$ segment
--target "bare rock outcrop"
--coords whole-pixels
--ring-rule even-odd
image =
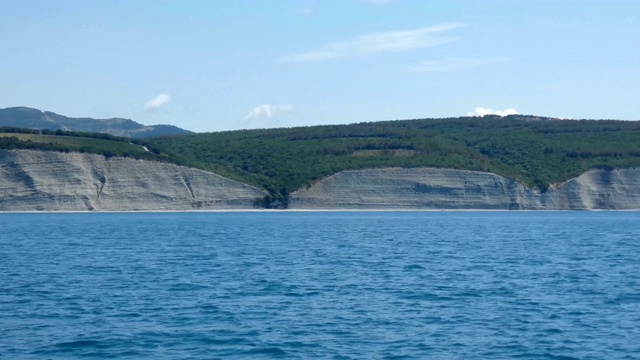
[[[293,209],[465,209],[546,210],[629,209],[640,209],[640,169],[591,170],[576,178],[550,187],[547,191],[541,192],[524,187],[521,183],[492,173],[436,168],[383,168],[348,171],[337,173],[291,194],[289,207]]]
[[[111,158],[93,154],[49,152],[26,150],[0,150],[0,211],[125,211],[247,209],[254,208],[254,201],[268,194],[263,190],[205,171],[164,163],[115,157]],[[524,187],[521,183],[491,173],[437,168],[381,168],[339,172],[291,194],[289,204],[290,209],[472,209],[539,210],[640,209],[640,168],[589,171],[576,178],[551,186],[547,191],[541,192]]]
[[[116,157],[112,158],[92,154],[23,150],[0,150],[0,211],[120,211],[246,209],[252,208],[254,200],[266,196],[266,191],[205,171],[164,163]]]

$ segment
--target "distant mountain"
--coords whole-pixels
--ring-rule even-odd
[[[5,126],[34,129],[63,130],[90,132],[108,133],[117,136],[122,136],[136,138],[144,138],[168,135],[187,134],[193,132],[171,125],[160,125],[146,126],[129,119],[119,118],[104,119],[82,118],[71,118],[48,111],[43,111],[27,107],[14,107],[10,108],[0,109],[0,126]]]

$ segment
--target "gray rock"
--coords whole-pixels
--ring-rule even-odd
[[[337,173],[291,194],[289,208],[294,209],[456,209],[549,210],[628,209],[640,209],[640,169],[591,170],[578,177],[560,184],[553,185],[545,192],[529,189],[518,182],[490,173],[471,171],[435,168],[385,168],[348,171]]]
[[[26,150],[0,150],[0,211],[121,211],[251,209],[255,200],[266,195],[265,191],[209,172],[163,163],[90,154],[49,152]],[[578,177],[560,184],[553,185],[545,192],[529,189],[518,182],[491,173],[437,168],[382,168],[339,172],[293,193],[288,206],[292,209],[474,209],[529,210],[640,209],[640,169],[591,170]]]
[[[76,153],[49,152],[26,150],[0,150],[0,211],[129,211],[239,209],[251,209],[255,199],[264,197],[267,193],[257,188],[205,171],[164,163],[115,157],[108,159],[101,155]]]

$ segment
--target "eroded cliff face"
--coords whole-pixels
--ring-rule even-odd
[[[633,209],[640,209],[640,169],[592,170],[578,177],[561,184],[554,185],[542,193],[527,188],[518,182],[490,173],[449,169],[427,168],[382,168],[340,172],[317,182],[308,187],[292,193],[288,208],[297,209],[469,209],[542,210]]]
[[[24,150],[0,150],[0,211],[122,211],[252,209],[255,200],[266,195],[265,191],[209,172],[163,163],[123,158],[112,158],[91,154],[47,152]],[[288,206],[292,209],[476,209],[537,210],[640,209],[640,169],[593,170],[561,184],[554,185],[542,193],[526,188],[518,182],[491,173],[437,168],[382,168],[340,172],[291,194]]]
[[[106,158],[100,155],[91,154],[48,152],[25,150],[0,150],[0,211],[120,211],[242,209],[253,208],[254,199],[265,197],[266,191],[208,172],[164,163],[123,158]]]

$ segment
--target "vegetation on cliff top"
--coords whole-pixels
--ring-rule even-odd
[[[264,188],[270,192],[272,200],[286,201],[289,193],[326,176],[345,170],[381,167],[419,167],[424,166],[486,171],[521,181],[528,186],[544,190],[551,184],[567,180],[593,168],[612,168],[640,166],[640,122],[616,121],[567,121],[529,116],[514,115],[505,117],[494,116],[374,122],[356,124],[273,129],[249,130],[183,135],[142,140],[134,140],[101,134],[53,132],[59,140],[51,142],[50,138],[18,140],[22,149],[26,146],[63,151],[81,151],[165,161],[208,170]],[[0,148],[16,147],[16,137],[9,141],[6,133],[0,140]],[[68,139],[70,135],[85,139],[71,144]]]
[[[521,181],[526,185],[544,190],[551,184],[567,180],[593,168],[602,167],[607,168],[640,166],[640,122],[616,121],[567,121],[529,116],[514,115],[505,117],[494,116],[374,122],[345,125],[319,126],[282,129],[247,130],[157,138],[152,141],[169,153],[181,155],[206,164],[215,164],[267,189],[275,198],[286,198],[289,193],[325,176],[344,170],[378,167],[412,167],[427,166],[486,171]]]
[[[57,130],[38,130],[0,126],[0,149],[26,149],[50,151],[90,153],[102,155],[106,157],[125,157],[164,162],[211,171],[230,178],[241,181],[247,180],[223,167],[212,164],[201,163],[194,159],[185,157],[179,154],[169,154],[156,144],[146,139],[136,139],[115,136],[105,133],[92,133]]]
[[[138,139],[133,139],[118,137],[103,133],[88,133],[78,132],[22,129],[7,127],[0,127],[0,149],[29,149],[65,152],[96,153],[109,157],[118,156],[157,161],[171,162],[194,167],[198,165],[182,159],[178,156],[172,156],[163,152],[151,143]]]

